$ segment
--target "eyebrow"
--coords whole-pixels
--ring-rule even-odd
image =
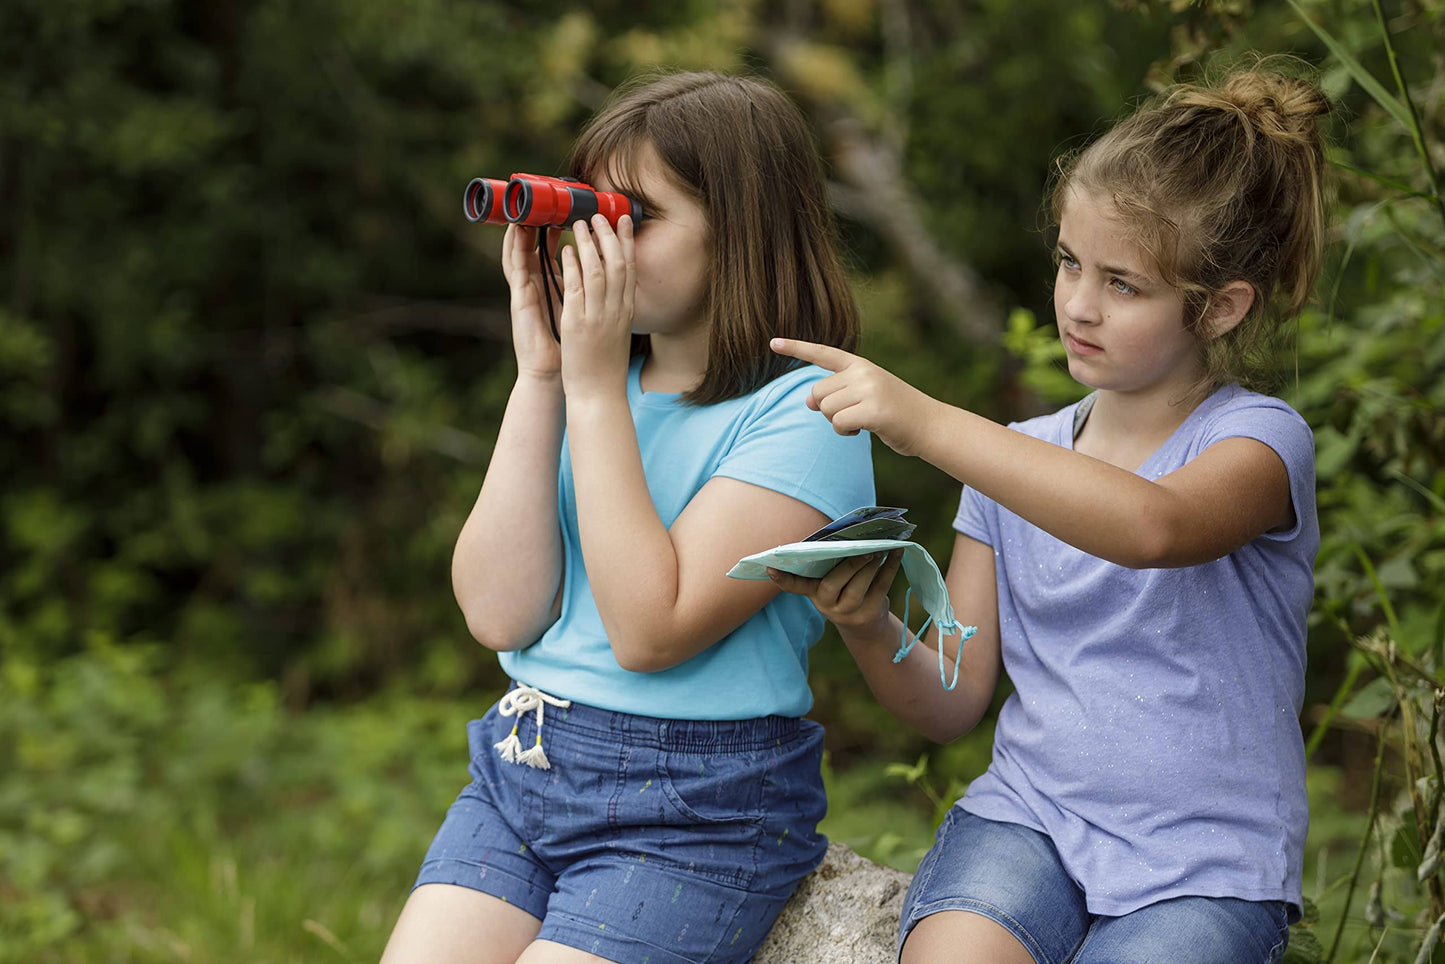
[[[1098,266],[1103,272],[1121,277],[1133,283],[1138,287],[1147,287],[1154,279],[1149,276],[1125,267],[1102,264]],[[1078,260],[1065,242],[1060,240],[1055,244],[1058,250],[1073,260]]]
[[[634,179],[632,162],[629,157],[618,158],[614,156],[593,179],[592,183],[596,188],[596,181],[605,178],[610,184],[611,191],[623,194],[641,202],[645,216],[657,216],[656,212],[665,210],[664,206],[658,203],[656,199],[642,192]]]
[[[612,181],[611,190],[622,194],[635,200],[641,204],[643,218],[662,218],[666,209],[653,198],[645,194],[632,183],[630,177],[623,182]]]

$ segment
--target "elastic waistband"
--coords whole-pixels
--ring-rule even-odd
[[[775,715],[743,720],[680,720],[649,717],[599,708],[573,700],[568,708],[547,708],[545,717],[548,730],[555,726],[558,732],[570,730],[630,745],[644,746],[678,752],[733,752],[773,746],[796,739],[808,726],[817,726],[806,719]]]

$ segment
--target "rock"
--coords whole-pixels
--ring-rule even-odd
[[[891,964],[896,961],[896,935],[904,896],[911,876],[864,859],[842,844],[831,844],[822,864],[801,883],[753,960],[753,964]]]

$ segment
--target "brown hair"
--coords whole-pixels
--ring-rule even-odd
[[[708,220],[711,270],[706,304],[709,344],[707,367],[701,383],[683,397],[690,403],[707,404],[747,394],[798,364],[769,350],[768,339],[774,336],[802,339],[854,350],[858,332],[857,311],[838,252],[835,230],[824,195],[822,164],[803,114],[776,86],[757,78],[698,72],[638,78],[618,91],[582,132],[570,158],[571,175],[585,180],[604,171],[627,194],[630,168],[639,148],[651,144],[680,188],[700,203]]]
[[[1233,380],[1266,389],[1277,379],[1277,355],[1292,333],[1288,324],[1310,297],[1321,265],[1326,220],[1324,142],[1316,120],[1329,112],[1329,104],[1318,85],[1280,73],[1273,63],[1231,73],[1215,86],[1177,85],[1121,122],[1076,156],[1061,160],[1050,201],[1055,225],[1070,193],[1078,190],[1111,205],[1153,259],[1164,281],[1183,292],[1186,324],[1204,346],[1206,379],[1212,384]],[[1210,338],[1206,326],[1219,291],[1233,281],[1246,281],[1254,290],[1254,303],[1242,321],[1228,333]]]

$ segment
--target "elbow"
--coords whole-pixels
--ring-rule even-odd
[[[1182,568],[1215,561],[1228,553],[1201,551],[1198,536],[1161,527],[1145,533],[1122,554],[1122,558],[1110,560],[1124,567],[1137,570]]]
[[[1137,570],[1182,567],[1204,560],[1185,558],[1190,535],[1184,529],[1186,522],[1175,514],[1166,511],[1143,514],[1130,539],[1119,550],[1118,557],[1110,560],[1123,567]]]
[[[496,652],[502,652],[514,650],[520,648],[514,641],[496,632],[496,627],[489,625],[480,625],[468,619],[467,624],[468,631],[475,640],[486,648]]]
[[[929,727],[920,730],[921,735],[931,742],[941,746],[948,744],[964,735],[968,730],[947,729],[936,727]]]
[[[677,647],[679,634],[660,633],[614,632],[603,620],[617,665],[626,671],[641,674],[651,674],[670,669],[686,661],[694,653]]]
[[[1120,553],[1120,557],[1112,561],[1123,567],[1136,570],[1167,568],[1171,566],[1171,547],[1169,541],[1154,532],[1146,532]]]
[[[518,627],[509,627],[497,619],[491,613],[463,612],[468,632],[479,643],[488,649],[497,652],[513,651],[525,648],[539,637],[541,633],[530,633]]]
[[[649,674],[672,668],[680,662],[654,647],[636,644],[628,646],[615,643],[611,646],[615,658],[622,669],[632,673]]]
[[[927,718],[919,722],[917,728],[922,736],[937,745],[946,745],[968,734],[978,722],[978,717],[949,719]]]

